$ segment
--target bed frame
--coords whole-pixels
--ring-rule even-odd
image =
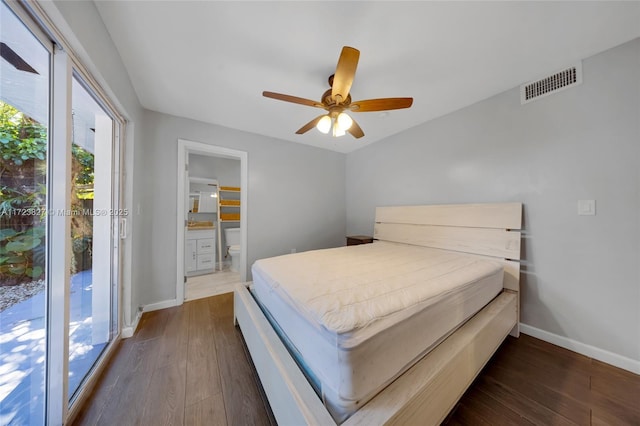
[[[519,336],[519,282],[520,232],[522,220],[522,203],[502,203],[498,204],[479,204],[381,207],[376,208],[375,239],[423,246],[466,253],[500,260],[505,268],[503,292],[450,336],[345,421],[342,425],[440,424],[508,334]],[[336,424],[273,329],[244,284],[238,284],[235,289],[234,306],[234,319],[240,327],[277,422],[281,425],[332,425]]]

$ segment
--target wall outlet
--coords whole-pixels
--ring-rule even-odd
[[[291,254],[296,253],[296,248],[292,248],[290,251]]]
[[[578,200],[578,215],[596,215],[596,211],[595,200]]]

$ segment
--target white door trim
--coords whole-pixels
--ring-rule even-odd
[[[176,224],[177,234],[176,244],[177,248],[176,263],[177,267],[176,284],[176,305],[184,303],[184,257],[185,223],[188,200],[186,190],[186,172],[185,167],[189,153],[208,156],[228,158],[240,160],[241,188],[240,224],[241,234],[240,280],[244,283],[247,278],[247,227],[248,159],[247,152],[178,138],[177,185],[177,220]]]

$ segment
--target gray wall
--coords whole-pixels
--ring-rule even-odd
[[[640,360],[640,175],[640,38],[583,61],[584,84],[522,106],[516,88],[346,155],[347,233],[372,234],[375,207],[379,205],[520,201],[524,203],[524,263],[522,303],[522,323],[635,360]],[[597,216],[577,216],[577,202],[581,199],[596,199]]]
[[[128,309],[123,309],[125,325],[130,325],[137,312],[141,297],[136,284],[142,280],[141,268],[131,266],[145,264],[146,241],[142,218],[137,208],[140,203],[135,194],[142,194],[146,184],[143,161],[142,131],[138,123],[142,120],[143,110],[138,100],[117,50],[93,2],[78,2],[57,1],[39,3],[65,37],[81,61],[117,106],[128,122],[123,148],[124,152],[123,176],[124,192],[124,207],[131,212],[128,217],[129,237],[121,243],[124,253],[122,267],[123,272],[122,279],[131,292]]]
[[[213,179],[217,179],[222,186],[234,186],[238,187],[241,185],[240,172],[240,160],[226,158],[206,156],[205,155],[189,154],[189,175],[193,177],[200,177]]]
[[[142,265],[144,276],[140,284],[144,305],[175,299],[176,253],[177,142],[178,138],[246,151],[248,156],[248,218],[248,269],[256,259],[288,253],[293,248],[300,251],[344,245],[346,211],[344,186],[345,176],[345,158],[343,154],[270,138],[254,134],[150,111],[145,111],[143,123],[148,148],[144,153],[148,178],[144,207],[146,223],[151,227],[146,235],[150,261]]]

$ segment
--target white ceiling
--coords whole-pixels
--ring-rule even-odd
[[[342,152],[349,152],[386,137],[558,70],[577,61],[640,36],[640,2],[415,2],[380,2],[376,1],[330,2],[113,1],[96,1],[97,7],[120,53],[141,103],[147,109]],[[313,129],[302,136],[294,132],[323,111],[315,108],[291,104],[262,97],[262,91],[267,90],[317,100],[328,87],[326,80],[334,71],[340,51],[345,44],[361,50],[360,61],[351,93],[354,100],[384,97],[414,97],[413,108],[388,112],[352,114],[364,130],[365,136],[358,141],[349,135],[334,139]]]

